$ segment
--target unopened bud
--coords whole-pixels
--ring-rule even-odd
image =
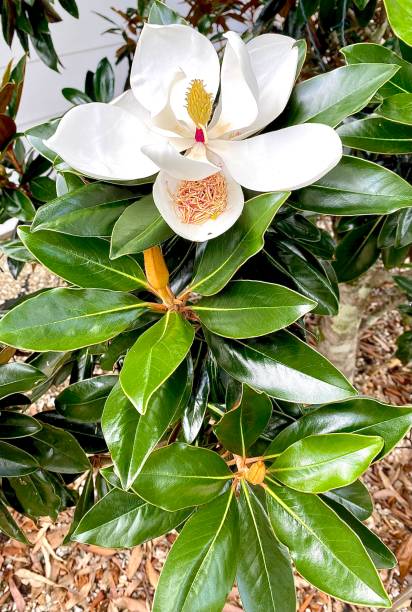
[[[260,460],[252,464],[248,470],[245,475],[246,480],[250,483],[256,485],[263,483],[266,473],[266,467],[264,462]]]
[[[159,246],[154,246],[144,251],[144,260],[146,277],[151,287],[157,290],[165,289],[168,285],[169,279],[169,272]]]

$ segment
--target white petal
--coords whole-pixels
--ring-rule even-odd
[[[246,188],[258,191],[286,191],[301,188],[310,184],[320,178],[333,168],[339,161],[342,155],[342,145],[339,137],[333,129],[323,124],[308,123],[289,127],[273,132],[267,133],[241,141],[233,141],[217,140],[209,142],[208,147],[222,158],[233,178]]]
[[[116,106],[133,114],[140,120],[145,123],[150,122],[150,113],[138,102],[131,89],[129,89],[121,94],[110,102],[110,104]]]
[[[147,177],[157,172],[158,168],[141,150],[142,145],[159,141],[159,136],[153,134],[137,116],[119,106],[100,103],[91,103],[75,107],[66,113],[62,119],[55,134],[45,143],[74,169],[90,177],[106,180],[127,181]]]
[[[171,195],[177,190],[179,181],[169,175],[165,171],[160,171],[153,187],[153,195],[155,203],[159,211],[166,222],[173,230],[177,234],[191,241],[202,242],[216,237],[228,230],[238,219],[243,209],[244,202],[244,198],[242,190],[238,183],[234,181],[225,168],[221,170],[226,178],[228,194],[228,206],[226,210],[215,219],[211,219],[201,224],[193,224],[183,223],[178,215]]]
[[[131,85],[136,97],[154,116],[161,112],[168,102],[170,86],[174,80],[179,74],[188,79],[201,79],[207,91],[215,97],[219,84],[219,62],[217,54],[211,42],[196,30],[188,26],[177,24],[163,26],[150,24],[145,24],[138,42],[131,73]]]
[[[246,44],[250,57],[251,64],[258,83],[258,115],[255,120],[246,130],[242,130],[241,139],[260,130],[280,115],[287,103],[294,85],[298,59],[298,48],[294,46],[296,42],[293,38],[282,35],[269,33],[256,37]]]
[[[168,143],[161,143],[153,145],[148,145],[143,147],[143,152],[160,168],[177,179],[184,180],[201,180],[217,172],[221,169],[207,159],[205,146],[201,143],[197,143],[190,151],[189,155],[184,156],[179,153],[176,148]]]
[[[229,32],[225,34],[227,41],[222,64],[221,77],[221,89],[218,106],[208,131],[210,138],[220,137],[224,134],[248,126],[256,119],[258,112],[258,87],[247,48],[239,35],[233,32]]]

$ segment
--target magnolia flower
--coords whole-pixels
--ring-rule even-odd
[[[255,136],[284,110],[294,84],[298,59],[298,51],[293,38],[276,34],[263,34],[245,44],[237,33],[228,32],[225,36],[227,40],[221,67],[214,47],[207,38],[189,26],[175,24],[166,26],[146,24],[139,39],[131,71],[131,89],[110,104],[92,103],[75,107],[64,115],[54,135],[46,143],[74,169],[90,177],[111,182],[128,182],[157,174],[153,189],[154,201],[163,218],[177,234],[194,241],[203,241],[224,233],[240,216],[244,202],[241,186],[256,191],[286,191],[301,188],[320,178],[337,164],[342,154],[341,142],[335,131],[326,125],[311,123],[297,125]]]

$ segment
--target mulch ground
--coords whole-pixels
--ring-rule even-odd
[[[177,535],[173,533],[131,550],[120,551],[76,544],[63,547],[62,543],[70,524],[72,511],[65,511],[54,524],[48,517],[35,522],[27,518],[18,519],[33,545],[29,547],[0,536],[0,611],[76,611],[126,611],[149,612],[155,588],[169,548]],[[406,438],[385,460],[371,469],[364,479],[373,496],[375,508],[368,524],[397,555],[399,565],[393,570],[381,572],[382,579],[395,604],[392,609],[402,612],[410,611],[412,607],[412,484],[410,476],[412,464],[412,450],[410,438]],[[410,403],[412,390],[412,371],[404,366],[393,356],[396,349],[396,339],[403,329],[399,313],[395,309],[385,314],[362,332],[357,363],[356,387],[363,393],[389,403],[400,405]],[[33,291],[41,287],[59,284],[57,280],[40,267],[34,271],[27,265],[18,280],[14,281],[7,272],[0,272],[0,303],[24,293]],[[297,575],[298,599],[298,612],[342,612],[365,609],[336,601],[313,588]],[[236,587],[228,598],[224,612],[236,612],[242,609]],[[43,407],[53,401],[50,397],[42,400]],[[79,489],[82,485],[80,478],[76,485]]]

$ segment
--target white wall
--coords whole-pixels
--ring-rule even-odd
[[[43,64],[34,51],[32,51],[28,63],[24,90],[18,118],[18,128],[22,130],[53,117],[61,114],[71,106],[60,93],[63,87],[73,87],[83,89],[84,79],[88,69],[95,70],[98,62],[102,57],[107,56],[114,66],[115,50],[121,43],[121,38],[114,35],[101,33],[111,25],[92,11],[97,11],[113,18],[121,24],[121,19],[110,10],[112,6],[122,9],[134,5],[135,0],[77,0],[80,16],[78,20],[73,18],[56,3],[56,7],[63,18],[62,22],[50,26],[56,50],[63,65],[58,74]],[[0,35],[0,76],[11,57],[18,59],[23,51],[16,39],[11,51]],[[121,93],[127,73],[126,62],[122,62],[116,69],[116,93]],[[177,0],[167,3],[171,6],[177,7],[182,3]]]

